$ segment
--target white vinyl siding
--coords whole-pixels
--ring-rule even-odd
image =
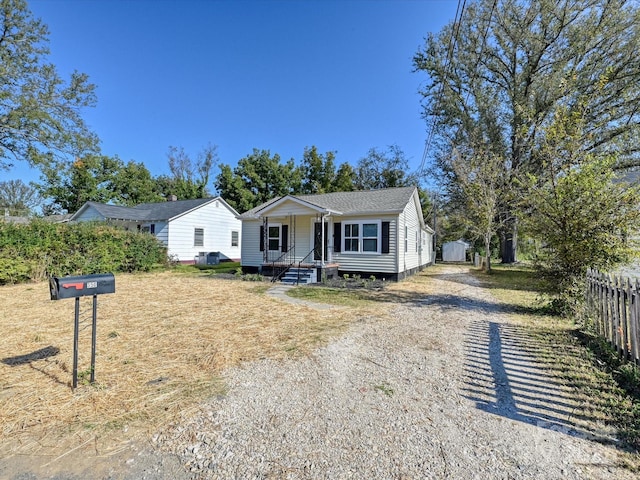
[[[344,225],[349,224],[370,224],[377,224],[377,252],[350,252],[343,249],[338,253],[334,251],[332,261],[338,264],[341,271],[345,271],[381,273],[388,273],[393,274],[398,272],[397,265],[397,248],[398,242],[397,235],[398,215],[380,215],[382,216],[362,217],[353,218],[345,217],[334,217],[332,221],[341,223],[342,232],[344,233]],[[382,222],[390,222],[389,229],[389,253],[384,254],[380,253],[382,248]],[[330,247],[334,245],[330,236]],[[344,246],[344,236],[342,239],[342,246]],[[362,232],[359,232],[359,237],[362,238]]]
[[[177,257],[182,261],[192,261],[198,256],[199,252],[220,252],[220,259],[240,259],[241,246],[232,246],[231,230],[241,231],[241,221],[235,217],[235,213],[217,199],[170,221],[166,229],[166,237],[162,228],[159,232],[160,222],[156,222],[156,236],[161,240],[164,236],[168,245],[169,254]],[[199,246],[194,245],[194,228],[204,228],[204,235],[203,244]]]
[[[87,206],[87,207],[79,216],[75,218],[75,221],[81,222],[82,221],[104,221],[105,219],[95,208],[91,206]]]
[[[260,249],[260,232],[262,224],[262,220],[244,220],[242,224],[242,229],[241,234],[242,238],[241,247],[241,262],[242,266],[249,266],[258,267],[262,265],[263,259],[263,253]]]
[[[430,254],[430,248],[426,251],[420,247],[420,240],[421,236],[428,236],[428,243],[431,244],[431,235],[422,227],[419,216],[421,213],[413,202],[409,202],[403,213],[400,216],[404,224],[403,232],[404,236],[403,240],[405,247],[402,255],[400,264],[404,271],[422,267],[431,261]],[[415,244],[415,247],[410,244]]]

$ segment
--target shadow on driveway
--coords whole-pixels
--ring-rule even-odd
[[[537,339],[530,330],[514,325],[489,321],[474,320],[469,329],[466,342],[465,377],[464,396],[474,402],[479,409],[489,413],[571,435],[603,442],[615,442],[612,432],[603,426],[602,431],[594,432],[595,416],[583,415],[580,403],[572,389],[565,384],[558,375],[562,368],[549,350],[555,347]],[[601,407],[597,413],[601,422],[606,410],[596,399],[594,404]],[[592,408],[595,400],[590,401]]]

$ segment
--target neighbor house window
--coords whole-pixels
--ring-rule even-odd
[[[418,231],[416,231],[415,234],[415,248],[416,254],[419,250],[419,244]]]
[[[231,246],[233,247],[237,247],[239,244],[239,232],[237,231],[232,231],[231,234]]]
[[[195,228],[194,231],[194,246],[199,247],[204,246],[204,229],[202,228]]]
[[[360,221],[358,222],[344,223],[344,252],[373,253],[380,253],[381,239],[381,222]]]

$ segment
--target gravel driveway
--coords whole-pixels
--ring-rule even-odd
[[[249,363],[227,372],[228,394],[208,402],[153,438],[154,450],[139,444],[118,456],[102,459],[73,457],[55,473],[39,476],[28,458],[0,462],[0,477],[15,480],[78,480],[88,478],[112,480],[279,479],[637,479],[634,474],[617,466],[615,431],[582,414],[573,392],[555,377],[540,352],[549,346],[538,344],[476,282],[465,267],[451,265],[432,278],[435,295],[415,296],[407,302],[394,304],[391,316],[360,319],[340,338],[306,358],[280,362],[267,360]]]
[[[477,479],[638,478],[617,466],[612,432],[588,418],[573,416],[576,405],[570,393],[557,379],[548,376],[534,353],[536,347],[462,267],[452,266],[435,278],[437,295],[395,306],[393,319],[366,318],[357,323],[342,337],[305,359],[280,362],[264,360],[227,372],[228,394],[205,405],[191,418],[154,437],[155,446],[166,452],[174,452],[191,473],[184,478],[395,479],[454,478]]]

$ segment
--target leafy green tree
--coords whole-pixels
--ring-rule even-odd
[[[359,160],[355,169],[355,186],[356,190],[370,190],[375,189],[399,187],[418,184],[416,176],[406,174],[409,170],[408,162],[403,151],[396,145],[392,145],[387,148],[385,152],[373,147],[368,151],[367,155]]]
[[[640,11],[637,2],[622,0],[583,0],[568,2],[501,0],[480,0],[467,3],[460,21],[450,24],[438,33],[429,35],[424,46],[414,57],[415,70],[427,73],[429,79],[424,90],[424,115],[432,130],[433,157],[440,177],[445,181],[457,181],[452,173],[452,148],[468,147],[474,143],[478,130],[491,146],[491,152],[504,160],[504,187],[500,195],[500,215],[504,224],[501,233],[503,263],[516,261],[517,222],[515,204],[522,192],[512,190],[519,175],[538,175],[545,165],[536,152],[558,107],[575,106],[585,97],[589,100],[580,148],[596,155],[613,151],[618,152],[618,165],[637,164],[640,151],[640,71],[637,61],[637,46],[640,42]]]
[[[640,186],[617,181],[613,168],[619,160],[611,154],[596,154],[583,147],[584,130],[587,126],[588,113],[584,107],[580,109],[563,108],[557,111],[553,122],[546,129],[546,135],[537,152],[542,166],[538,174],[527,174],[522,183],[526,193],[520,201],[522,223],[528,233],[539,240],[544,247],[536,260],[536,266],[557,293],[558,305],[565,311],[575,308],[582,295],[586,270],[590,267],[606,271],[631,260],[638,253],[632,240],[638,234],[640,217]]]
[[[161,193],[158,183],[143,163],[131,160],[126,164],[121,165],[114,173],[110,181],[109,188],[113,194],[112,199],[114,203],[129,206],[134,206],[143,203],[161,202],[165,200]]]
[[[221,165],[219,174],[216,179],[215,186],[220,195],[232,206],[240,212],[244,212],[278,196],[300,193],[302,186],[302,173],[300,168],[296,166],[293,158],[283,164],[278,154],[271,155],[268,150],[253,149],[252,154],[242,158],[234,169],[227,165]]]
[[[452,164],[457,180],[458,194],[461,200],[459,204],[461,208],[456,211],[457,215],[465,229],[467,238],[475,240],[480,239],[483,243],[485,256],[484,269],[487,273],[491,273],[491,243],[499,228],[499,203],[500,189],[503,183],[503,159],[481,146],[469,151],[455,151]]]
[[[355,190],[355,182],[356,174],[353,168],[350,164],[345,162],[340,165],[336,173],[335,179],[333,185],[333,192],[342,192],[351,191]]]
[[[63,170],[61,164],[42,166],[41,182],[38,186],[40,192],[43,197],[51,199],[51,203],[48,207],[48,211],[60,213],[64,212],[75,213],[86,201],[93,201],[101,203],[107,203],[115,199],[116,195],[113,190],[113,184],[114,178],[122,167],[122,162],[119,158],[100,155],[90,155],[77,159]]]
[[[0,215],[7,214],[17,216],[26,216],[34,213],[36,208],[41,205],[42,200],[36,187],[32,185],[27,185],[20,179],[0,182]]]
[[[171,174],[170,176],[161,176],[157,178],[157,183],[160,190],[165,196],[174,195],[180,200],[205,198],[209,196],[208,186],[212,169],[218,163],[217,146],[209,144],[199,153],[195,161],[186,153],[182,147],[178,147],[170,146],[167,154],[169,167]]]
[[[315,194],[328,193],[333,191],[336,178],[335,161],[335,153],[330,151],[325,154],[318,154],[317,147],[313,146],[310,148],[306,147],[304,150],[302,164],[301,168],[303,177],[301,193],[310,194]]]
[[[25,161],[31,166],[48,165],[68,155],[79,156],[96,151],[97,139],[82,120],[80,113],[84,107],[94,106],[96,99],[93,85],[89,83],[87,75],[75,72],[68,82],[62,81],[53,64],[47,63],[48,47],[48,29],[40,20],[33,17],[24,0],[0,0],[0,169],[10,168],[13,161]]]

